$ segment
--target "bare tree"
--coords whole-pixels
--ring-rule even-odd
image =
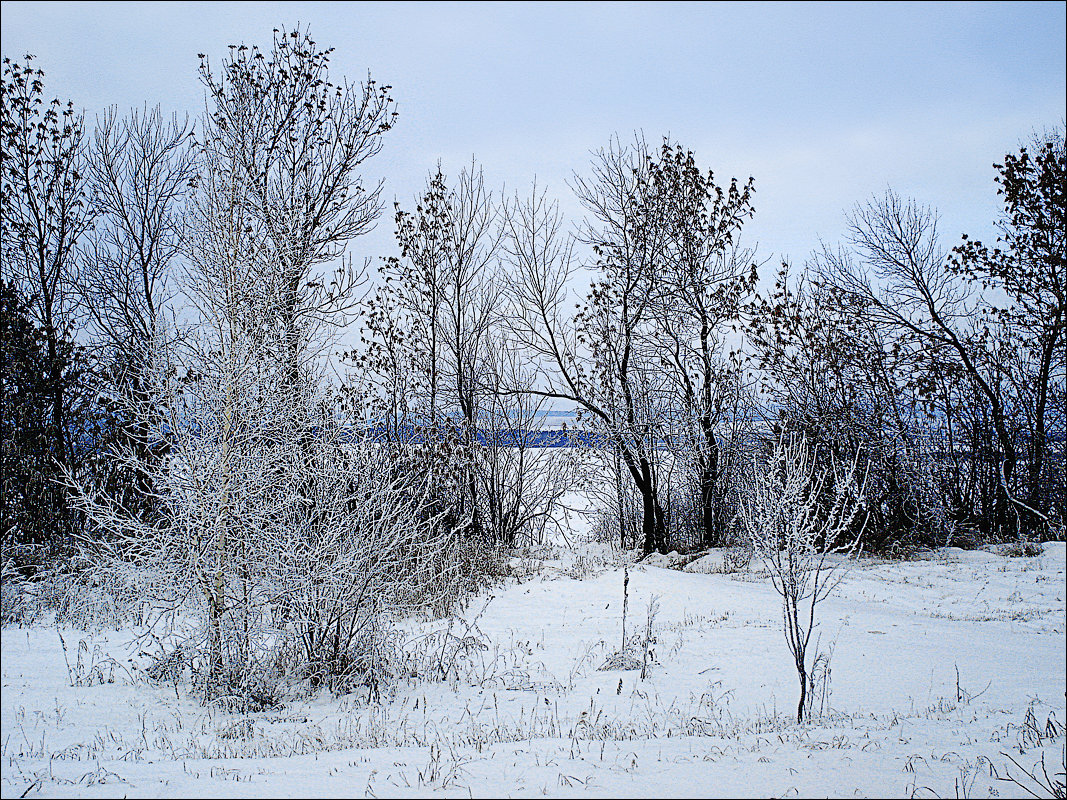
[[[62,466],[70,467],[73,455],[68,426],[69,399],[64,374],[63,343],[72,337],[77,312],[75,257],[81,238],[90,225],[92,213],[87,196],[87,178],[84,166],[84,116],[76,112],[72,102],[44,101],[43,71],[35,68],[28,54],[22,64],[4,58],[0,119],[2,224],[2,278],[15,282],[28,301],[35,321],[44,333],[51,400],[51,425],[55,457]]]
[[[163,316],[173,288],[169,285],[173,263],[179,251],[184,200],[195,173],[191,124],[174,116],[166,121],[159,108],[132,111],[121,119],[115,106],[108,109],[99,119],[86,155],[86,168],[97,220],[81,253],[78,288],[88,314],[105,423],[98,445],[115,436],[140,449],[144,457],[151,457],[145,420],[124,418],[123,410],[130,407],[120,398],[128,393],[143,401],[146,393],[146,370],[156,339],[169,329]],[[148,488],[103,459],[95,469],[107,492],[123,497],[128,508],[139,506],[150,512]]]
[[[1004,508],[995,516],[1008,531],[1020,532],[1019,511],[1045,521],[1045,515],[1023,502],[1013,490],[1013,477],[1018,460],[1017,447],[1009,426],[1009,413],[1000,384],[1000,375],[991,356],[993,344],[987,319],[989,307],[977,293],[974,285],[961,281],[938,242],[935,212],[912,201],[904,201],[891,191],[883,198],[858,207],[850,218],[850,242],[861,260],[854,260],[850,253],[824,248],[815,261],[823,281],[837,288],[852,305],[854,313],[894,333],[897,346],[909,349],[928,364],[948,360],[956,364],[988,406],[1000,453],[998,479]]]
[[[217,80],[202,54],[200,76],[208,91],[208,108],[201,126],[196,191],[190,200],[181,246],[186,258],[183,289],[203,321],[199,331],[181,344],[173,365],[188,372],[191,386],[208,386],[207,400],[192,416],[171,423],[207,427],[213,418],[218,420],[211,456],[216,484],[206,486],[204,558],[195,573],[207,607],[211,679],[216,682],[224,671],[223,628],[231,607],[228,594],[235,563],[240,564],[247,538],[239,534],[249,514],[241,498],[268,493],[280,504],[294,491],[308,499],[319,490],[313,484],[265,482],[256,492],[242,491],[242,463],[261,461],[270,451],[270,435],[247,436],[270,421],[280,401],[270,394],[288,393],[286,431],[297,431],[312,459],[317,418],[307,401],[314,393],[320,350],[332,327],[354,303],[353,291],[360,277],[349,268],[339,267],[331,283],[312,274],[315,267],[339,257],[348,241],[369,229],[380,210],[380,185],[367,193],[355,169],[380,149],[380,138],[394,120],[387,88],[335,86],[328,81],[329,50],[321,52],[306,33],[276,30],[270,57],[244,46],[233,46]],[[309,468],[305,476],[309,482],[318,474]]]
[[[477,472],[492,540],[509,547],[525,544],[542,544],[548,531],[553,528],[565,538],[567,533],[558,516],[564,496],[573,486],[579,454],[571,445],[566,431],[550,432],[540,430],[543,411],[547,409],[547,399],[530,392],[532,385],[519,348],[501,336],[489,346],[490,354],[481,381],[487,393],[480,415],[480,439],[483,446],[478,449]]]
[[[436,424],[440,416],[459,418],[469,426],[474,426],[480,390],[477,374],[483,360],[490,331],[495,321],[500,291],[493,286],[499,236],[497,203],[485,186],[482,170],[473,163],[461,171],[452,190],[438,165],[413,213],[396,206],[396,234],[402,257],[385,262],[386,288],[380,293],[383,303],[391,299],[409,315],[424,342],[421,367],[427,382],[426,412],[431,425]]]
[[[159,108],[135,110],[120,120],[116,106],[108,109],[99,119],[87,154],[86,169],[98,217],[83,258],[80,286],[98,338],[121,374],[115,376],[120,385],[138,386],[139,359],[144,359],[161,326],[161,316],[169,296],[168,281],[173,260],[179,251],[182,203],[195,173],[194,151],[191,145],[192,130],[188,119],[180,122],[176,115],[166,121]]]
[[[180,288],[200,322],[180,338],[156,337],[147,394],[132,415],[150,425],[150,441],[168,440],[170,447],[164,459],[147,460],[129,448],[117,446],[113,455],[131,471],[141,472],[164,513],[142,520],[108,496],[83,487],[82,507],[100,528],[113,532],[109,540],[88,542],[97,557],[110,558],[117,568],[134,563],[159,573],[164,597],[176,603],[191,595],[204,617],[198,644],[207,698],[255,695],[277,644],[291,633],[305,657],[306,675],[314,681],[348,680],[358,673],[375,689],[381,677],[377,664],[356,657],[376,642],[389,609],[411,607],[410,577],[423,589],[442,584],[425,573],[449,569],[439,547],[445,543],[432,515],[424,513],[426,491],[416,478],[403,481],[403,472],[372,442],[353,442],[339,422],[311,339],[303,338],[300,355],[307,363],[294,385],[285,357],[292,342],[280,311],[287,299],[277,291],[275,253],[242,171],[233,169],[234,157],[214,138],[200,150],[196,188],[189,200],[181,243],[184,259]]]
[[[770,575],[773,586],[783,599],[783,624],[786,641],[796,669],[800,686],[797,719],[801,723],[808,712],[813,663],[809,650],[812,634],[817,625],[815,618],[817,605],[829,595],[844,577],[844,562],[839,559],[855,554],[860,540],[857,522],[865,503],[861,486],[856,479],[856,461],[844,470],[818,468],[809,445],[801,436],[780,436],[765,464],[753,464],[751,481],[740,496],[741,519],[756,556],[760,558]]]
[[[536,191],[508,217],[506,252],[513,271],[510,287],[512,329],[534,358],[538,395],[575,402],[616,450],[641,499],[643,549],[667,551],[667,526],[660,494],[661,423],[670,393],[659,363],[654,324],[657,278],[656,267],[666,243],[666,218],[642,190],[648,185],[650,157],[641,138],[632,147],[623,147],[617,140],[595,154],[592,178],[575,177],[575,191],[591,215],[580,237],[592,247],[600,280],[595,282],[584,306],[572,317],[565,309],[568,283],[575,269],[573,245],[561,234],[562,220],[557,207]]]
[[[324,276],[316,268],[341,258],[349,241],[371,230],[381,211],[381,183],[366,188],[358,168],[381,150],[383,136],[395,123],[396,113],[389,86],[380,86],[369,77],[365,84],[331,83],[328,68],[332,49],[320,49],[306,31],[275,29],[272,49],[266,55],[255,46],[233,45],[218,77],[212,71],[207,56],[201,55],[200,75],[208,93],[210,108],[202,130],[204,145],[226,159],[226,168],[243,188],[241,202],[247,205],[247,213],[255,218],[273,266],[272,287],[280,299],[274,311],[285,333],[289,382],[295,386],[306,355],[303,340],[314,334],[320,323],[343,321],[356,305],[355,293],[364,272],[342,262]]]
[[[366,353],[362,360],[363,366],[384,379],[391,387],[417,393],[403,400],[389,399],[391,414],[403,413],[429,437],[455,438],[462,452],[469,456],[458,469],[457,522],[473,532],[485,532],[477,466],[480,423],[492,400],[492,382],[484,379],[494,369],[489,345],[498,321],[500,291],[495,280],[499,234],[497,203],[485,186],[482,170],[473,163],[461,171],[452,190],[440,168],[430,177],[413,213],[396,207],[396,236],[402,255],[384,262],[384,283],[365,319]]]
[[[998,225],[998,244],[991,249],[967,237],[953,251],[951,262],[955,272],[1001,289],[1009,297],[1007,306],[992,309],[1012,343],[1012,363],[1001,370],[1007,380],[1015,381],[1014,404],[1025,413],[1027,432],[1024,447],[1028,467],[1025,482],[1027,511],[1047,525],[1055,503],[1060,504],[1060,526],[1067,514],[1062,458],[1057,465],[1049,453],[1049,430],[1064,427],[1062,399],[1067,381],[1067,359],[1063,356],[1067,312],[1067,148],[1064,127],[1036,136],[1016,153],[1006,154],[995,179],[1005,207]],[[1055,419],[1058,398],[1060,419]]]
[[[744,391],[739,329],[746,302],[754,289],[757,273],[754,251],[741,247],[739,239],[743,223],[753,215],[753,178],[742,186],[733,178],[726,189],[715,184],[713,172],[701,173],[692,152],[665,139],[658,156],[651,161],[647,191],[668,226],[664,252],[655,267],[658,281],[655,314],[660,365],[668,376],[675,394],[667,439],[674,456],[689,463],[696,486],[702,543],[706,546],[722,544],[730,518],[730,477],[735,471],[739,435],[744,427]]]
[[[278,298],[271,281],[270,260],[261,222],[246,201],[248,186],[232,168],[232,153],[207,145],[200,153],[196,192],[191,196],[182,241],[185,262],[182,275],[182,292],[201,320],[189,336],[156,353],[154,394],[167,430],[179,438],[166,465],[180,481],[188,469],[192,481],[172,491],[188,506],[171,510],[168,530],[175,526],[189,540],[166,547],[186,561],[178,566],[179,573],[201,593],[207,610],[208,687],[221,686],[230,665],[247,661],[249,649],[242,644],[228,662],[225,649],[227,621],[232,620],[231,585],[247,537],[242,535],[244,525],[261,517],[249,504],[259,503],[276,484],[269,480],[261,487],[264,447],[269,448],[282,415],[276,410],[281,404],[288,412],[299,412],[279,378],[279,358],[282,346],[277,319]],[[148,473],[149,479],[166,481],[170,476]],[[286,430],[293,430],[292,415],[287,415]]]

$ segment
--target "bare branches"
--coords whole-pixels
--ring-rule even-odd
[[[1000,386],[998,360],[990,350],[990,324],[978,318],[980,308],[972,285],[962,283],[937,243],[936,219],[932,211],[911,201],[903,202],[891,191],[882,199],[858,208],[851,219],[851,242],[861,262],[857,263],[849,253],[823,250],[815,264],[820,280],[840,291],[856,315],[891,330],[895,346],[917,352],[926,361],[945,360],[956,363],[988,404],[1001,453],[998,484],[1010,515],[998,523],[1011,531],[1020,531],[1020,510],[1047,524],[1047,517],[1018,498],[1012,490],[1012,478],[1018,458],[1015,441],[1008,427],[1008,412]]]
[[[402,314],[410,328],[410,354],[425,380],[424,414],[434,425],[440,416],[456,415],[469,425],[474,423],[480,390],[478,378],[491,328],[498,322],[500,291],[495,282],[499,234],[499,209],[491,193],[485,187],[482,171],[473,164],[460,172],[454,189],[450,189],[440,168],[428,179],[427,187],[414,212],[396,209],[396,234],[402,257],[388,260],[383,270],[385,282],[367,319],[369,357],[366,365],[375,371],[389,367],[398,337],[406,337],[395,318]]]
[[[293,384],[305,363],[305,344],[323,332],[322,324],[346,321],[355,307],[364,272],[342,262],[327,275],[316,274],[315,268],[341,258],[349,241],[370,230],[382,210],[381,183],[365,188],[358,168],[381,150],[383,136],[395,123],[396,113],[389,86],[379,86],[370,77],[364,85],[329,82],[330,49],[321,50],[306,32],[276,30],[271,52],[265,55],[257,47],[233,46],[218,75],[212,72],[207,56],[201,58],[200,77],[207,89],[210,108],[202,130],[204,156],[228,174],[240,194],[232,199],[262,242],[260,256],[268,266],[258,275],[278,298],[274,313],[287,334],[285,357]]]
[[[975,298],[947,267],[945,253],[939,245],[936,215],[932,210],[888,191],[883,198],[856,207],[849,219],[849,242],[862,262],[857,262],[845,251],[833,251],[825,246],[815,259],[820,277],[847,292],[856,309],[875,322],[895,328],[902,328],[938,346],[960,347],[960,335],[956,326],[973,315]]]
[[[719,460],[719,426],[736,399],[738,367],[725,356],[727,326],[738,324],[744,299],[755,283],[753,253],[738,247],[739,229],[751,213],[752,180],[740,188],[735,179],[725,191],[697,169],[692,154],[667,140],[655,156],[639,134],[632,145],[623,146],[617,137],[593,155],[590,177],[575,175],[573,189],[589,215],[576,238],[564,235],[559,212],[536,188],[528,199],[517,201],[506,223],[505,254],[513,272],[508,289],[510,327],[531,356],[542,396],[575,402],[619,456],[642,499],[642,527],[645,551],[667,547],[666,517],[659,496],[664,485],[659,474],[662,455],[668,448],[676,460],[690,459],[699,476],[707,542],[721,534],[722,502],[714,488],[728,459]],[[590,245],[595,276],[586,301],[573,314],[567,309],[568,283],[575,274],[574,242]]]
[[[579,238],[592,246],[599,278],[592,286],[587,301],[573,316],[562,309],[566,296],[566,283],[573,270],[573,246],[562,238],[558,210],[534,190],[529,200],[518,204],[508,224],[507,255],[516,272],[509,286],[510,318],[518,339],[530,348],[544,387],[537,390],[542,396],[569,400],[579,405],[619,452],[643,500],[644,549],[666,549],[666,532],[663,511],[657,497],[657,423],[665,396],[662,374],[655,368],[656,356],[648,344],[652,331],[656,280],[654,265],[664,245],[663,218],[645,204],[650,158],[640,138],[633,147],[623,147],[616,138],[606,149],[595,152],[591,178],[574,177],[574,190],[591,215]]]
[[[482,381],[487,393],[480,415],[483,446],[478,451],[478,470],[482,496],[487,507],[486,519],[493,528],[493,541],[515,546],[521,543],[542,544],[548,531],[553,529],[566,542],[568,532],[559,512],[564,495],[572,488],[577,465],[578,451],[568,448],[543,447],[539,441],[542,413],[547,407],[547,400],[532,392],[533,376],[526,368],[519,347],[502,336],[489,344],[490,355]]]
[[[548,200],[547,192],[534,184],[528,198],[516,198],[504,220],[505,236],[503,242],[504,261],[511,268],[505,276],[505,295],[508,301],[506,312],[509,330],[523,348],[546,396],[573,399],[586,394],[583,390],[587,380],[579,354],[577,336],[570,326],[570,310],[565,308],[569,298],[569,282],[575,273],[574,241],[562,231],[564,221],[557,202]]]
[[[184,198],[195,173],[194,152],[191,146],[192,129],[188,120],[180,121],[176,115],[165,121],[159,107],[134,111],[120,120],[117,108],[109,108],[98,120],[87,158],[87,171],[98,216],[82,265],[80,286],[99,336],[104,340],[113,357],[119,358],[133,350],[143,353],[160,328],[162,310],[169,297],[167,284],[172,261],[179,251]]]
[[[68,398],[64,394],[62,343],[71,336],[76,315],[75,254],[79,241],[91,223],[92,211],[87,199],[87,181],[84,169],[84,116],[76,112],[71,101],[64,105],[58,98],[44,102],[43,71],[32,66],[32,56],[27,55],[23,65],[4,58],[0,118],[0,198],[2,237],[2,278],[17,284],[46,339],[47,361],[52,397],[51,419],[56,458],[62,464],[70,466],[71,443],[67,441],[66,423]]]
[[[481,170],[474,163],[461,171],[452,189],[438,166],[412,212],[396,206],[396,232],[401,256],[384,262],[384,281],[365,317],[366,352],[359,363],[380,383],[384,423],[390,437],[401,442],[415,430],[441,451],[428,453],[429,459],[451,459],[451,475],[443,477],[438,496],[464,530],[481,533],[487,541],[508,546],[541,539],[563,492],[569,460],[539,450],[530,439],[544,400],[537,397],[537,374],[521,353],[520,336],[502,328],[509,300],[499,265],[501,239],[511,217],[486,188]]]
[[[843,579],[846,562],[838,559],[854,555],[858,550],[862,525],[857,523],[865,505],[862,486],[856,479],[856,461],[842,471],[816,467],[814,453],[801,436],[780,436],[765,465],[754,464],[752,479],[740,497],[741,519],[756,556],[762,560],[776,590],[783,599],[783,623],[787,644],[797,670],[800,686],[797,720],[801,722],[807,709],[811,670],[808,659],[808,648],[815,625],[815,608]]]

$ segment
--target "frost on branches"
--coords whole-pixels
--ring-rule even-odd
[[[764,464],[754,464],[752,480],[739,501],[743,526],[757,557],[762,560],[774,587],[783,599],[783,624],[787,644],[797,670],[800,688],[797,717],[799,723],[810,712],[812,675],[818,652],[809,659],[809,646],[815,625],[816,605],[827,597],[842,580],[849,558],[858,551],[863,524],[861,517],[865,504],[861,482],[857,485],[855,460],[847,470],[820,466],[802,435],[781,435]]]

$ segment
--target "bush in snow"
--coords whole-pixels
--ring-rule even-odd
[[[756,557],[762,561],[783,601],[783,623],[787,644],[797,671],[800,688],[797,717],[799,723],[810,711],[813,673],[820,662],[818,653],[809,653],[810,638],[816,626],[815,615],[817,604],[828,596],[843,578],[844,557],[852,556],[858,549],[862,525],[856,525],[865,504],[861,486],[856,481],[856,464],[843,471],[817,466],[813,453],[803,437],[784,435],[778,439],[766,463],[756,466],[748,489],[740,498],[741,518]]]

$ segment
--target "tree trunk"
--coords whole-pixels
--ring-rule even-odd
[[[208,593],[209,622],[208,665],[209,674],[208,696],[211,697],[218,685],[224,670],[222,651],[222,641],[221,622],[223,611],[220,595],[222,590],[220,576],[217,574]]]
[[[621,445],[618,451],[642,497],[642,555],[647,555],[654,550],[666,554],[667,550],[666,529],[663,511],[659,502],[651,464],[646,456],[635,454]],[[620,502],[622,497],[620,478]]]
[[[46,331],[52,412],[54,457],[61,467],[67,469],[73,469],[68,446],[65,413],[64,378],[60,358],[57,333],[52,325],[48,323]],[[53,499],[51,511],[56,529],[51,537],[52,541],[51,546],[60,552],[69,551],[72,547],[73,533],[66,500],[67,492],[57,485],[50,493]]]
[[[1047,392],[1053,355],[1057,350],[1057,324],[1061,318],[1058,313],[1053,326],[1053,332],[1043,350],[1038,375],[1035,414],[1035,424],[1029,469],[1028,505],[1032,508],[1040,510],[1044,496],[1041,485],[1041,474],[1043,469],[1046,446],[1045,417],[1047,406]]]
[[[646,555],[654,551],[666,554],[667,550],[667,545],[663,512],[654,487],[650,481],[639,486],[642,496],[642,518],[643,552]]]
[[[701,420],[701,430],[704,440],[705,453],[698,460],[698,484],[700,488],[701,524],[702,544],[706,547],[712,547],[721,544],[721,533],[719,529],[720,503],[716,490],[717,480],[720,464],[720,452],[710,418],[705,414]]]
[[[703,547],[713,547],[721,544],[722,535],[719,526],[719,498],[716,491],[718,464],[718,451],[713,451],[704,463],[698,467],[698,482],[700,491],[701,534]]]

